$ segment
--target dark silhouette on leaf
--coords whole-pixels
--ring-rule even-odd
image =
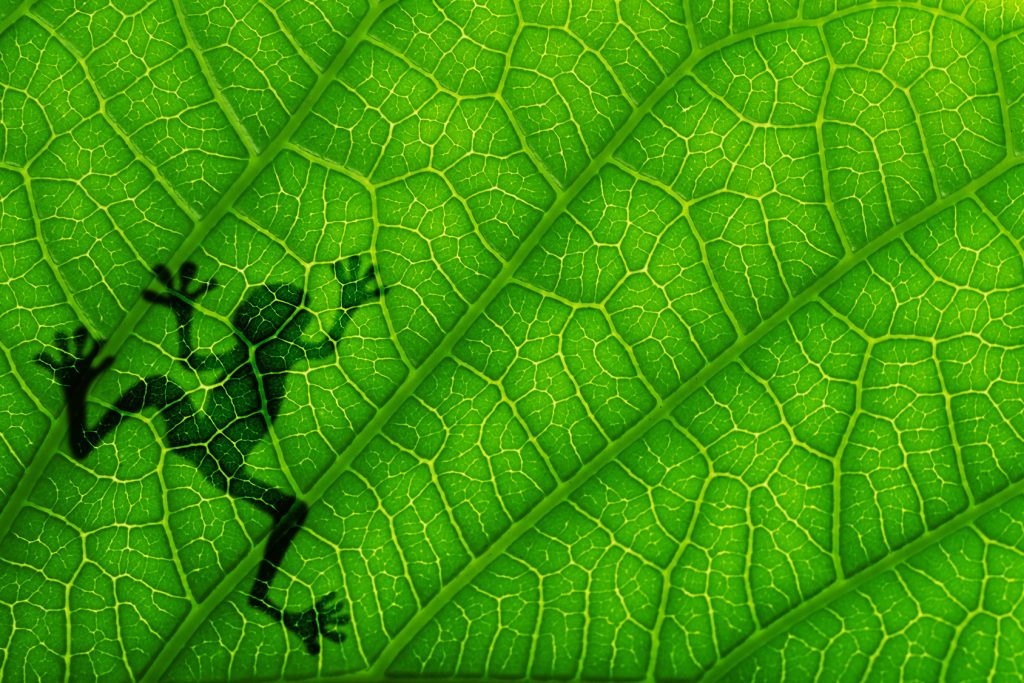
[[[340,629],[350,621],[334,592],[319,598],[313,607],[303,611],[288,611],[269,602],[269,589],[287,549],[307,517],[308,506],[291,493],[273,487],[251,476],[244,458],[266,435],[281,410],[288,370],[298,364],[332,356],[348,322],[356,309],[382,296],[372,265],[365,267],[358,256],[335,263],[335,274],[341,286],[339,315],[322,341],[308,344],[301,339],[315,317],[307,307],[308,297],[302,289],[288,284],[259,285],[237,307],[231,318],[236,344],[225,353],[199,353],[192,344],[192,327],[196,301],[216,286],[216,281],[198,282],[196,264],[186,262],[175,277],[165,265],[154,270],[165,291],[145,291],[145,299],[170,309],[175,315],[182,358],[195,371],[217,370],[221,377],[210,393],[206,411],[198,411],[184,390],[167,377],[149,376],[132,385],[91,428],[86,417],[86,400],[90,384],[113,362],[113,357],[97,362],[102,343],[91,340],[84,326],[70,334],[58,333],[55,338],[56,354],[40,353],[35,360],[51,370],[63,390],[68,404],[71,452],[78,460],[86,457],[127,417],[154,408],[166,424],[165,442],[171,451],[193,463],[208,481],[229,495],[246,500],[272,516],[274,525],[250,595],[250,604],[278,620],[301,639],[310,653],[318,654],[323,637],[339,643],[344,637]]]

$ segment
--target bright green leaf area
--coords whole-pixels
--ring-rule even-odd
[[[149,681],[415,677],[735,681],[1020,680],[1024,675],[1024,5],[1017,0],[349,0],[0,0],[0,680]],[[71,457],[63,391],[35,357],[81,323],[116,360],[89,392],[89,413],[98,415],[139,379],[172,378],[200,411],[209,408],[219,378],[183,362],[174,315],[142,298],[157,265],[191,262],[221,285],[200,300],[193,336],[205,352],[231,344],[231,314],[248,293],[277,282],[303,288],[323,330],[334,324],[339,293],[330,265],[355,254],[373,261],[386,294],[356,310],[334,355],[291,367],[279,417],[244,458],[250,475],[304,499],[311,509],[270,588],[273,603],[302,611],[333,591],[343,598],[352,622],[317,654],[247,600],[272,524],[266,512],[217,488],[166,443],[167,421],[151,411],[131,416],[84,461]]]

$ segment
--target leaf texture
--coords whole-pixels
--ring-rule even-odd
[[[0,0],[0,442],[0,678],[12,680],[218,680],[416,677],[637,680],[1017,680],[1024,675],[1024,7],[1015,1],[697,0],[397,0],[318,3],[311,0]],[[241,454],[223,473],[298,496],[310,508],[269,587],[269,600],[292,610],[315,610],[336,594],[347,609],[342,639],[312,653],[287,626],[254,607],[250,595],[275,528],[268,511],[187,458],[173,432],[195,416],[242,415],[244,400],[181,347],[176,316],[148,292],[188,265],[218,284],[195,302],[195,354],[222,354],[275,304],[246,309],[259,292],[302,292],[313,314],[301,344],[343,327],[336,351],[265,370],[250,347],[247,361],[282,388],[276,407],[254,409],[258,419],[210,431]],[[114,362],[89,390],[89,416],[120,411],[124,418],[85,460],[74,457],[66,396],[45,363],[81,324]],[[338,266],[354,256],[372,263],[381,292],[339,315]],[[180,389],[189,417],[154,409],[158,387]]]

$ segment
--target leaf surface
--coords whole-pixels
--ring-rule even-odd
[[[1016,680],[1024,670],[1024,251],[1024,15],[1014,2],[667,1],[385,2],[10,0],[0,3],[0,467],[0,678],[60,680],[362,679],[387,676],[709,680]],[[314,313],[296,344],[311,344],[341,325],[336,352],[261,366],[261,389],[228,395],[221,378],[182,349],[176,315],[154,302],[157,266],[217,281],[195,304],[195,354],[221,354],[298,290]],[[296,495],[310,507],[270,586],[269,601],[299,612],[341,596],[350,621],[316,653],[249,600],[273,527],[270,503],[216,483],[226,476]],[[64,392],[37,356],[59,353],[61,334],[83,324],[114,363],[89,390],[89,415],[126,414],[85,460],[73,457]],[[382,291],[339,319],[338,264],[355,255],[372,262]],[[179,448],[195,415],[212,417],[205,466]],[[282,394],[251,421],[223,422],[274,381]],[[181,388],[174,409],[155,409],[157,387]]]

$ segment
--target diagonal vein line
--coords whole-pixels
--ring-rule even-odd
[[[710,683],[716,683],[726,678],[741,663],[775,638],[845,596],[860,588],[873,579],[891,570],[960,531],[969,528],[985,514],[997,510],[1010,501],[1024,493],[1024,479],[1015,483],[936,528],[931,530],[858,573],[831,585],[793,609],[766,627],[759,630],[709,669],[700,680]]]
[[[191,52],[210,91],[214,100],[222,110],[233,131],[250,155],[260,148],[253,138],[232,103],[228,100],[226,90],[213,74],[208,57],[198,43],[186,16],[180,5],[180,0],[170,0],[173,8],[173,13],[184,36],[187,50]]]
[[[0,19],[0,35],[2,35],[7,29],[28,12],[31,7],[35,4],[36,0],[23,0],[19,5],[14,8],[2,19]]]

